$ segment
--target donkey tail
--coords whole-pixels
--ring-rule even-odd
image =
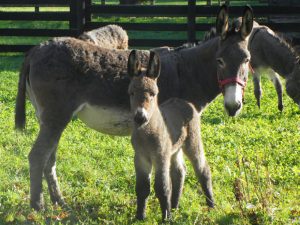
[[[24,130],[26,121],[26,112],[25,114],[26,108],[26,101],[25,103],[26,97],[26,80],[29,74],[30,68],[28,53],[25,57],[19,76],[18,89],[16,100],[15,111],[15,129],[20,130]]]

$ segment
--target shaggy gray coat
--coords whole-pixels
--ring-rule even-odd
[[[77,38],[86,41],[88,41],[100,47],[106,48],[119,49],[124,49],[124,50],[128,49],[128,37],[127,33],[122,27],[115,25],[108,25],[103,27],[86,32],[85,32]]]

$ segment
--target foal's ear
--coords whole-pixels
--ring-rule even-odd
[[[131,77],[138,76],[141,68],[141,63],[138,59],[137,52],[137,50],[132,50],[129,55],[127,66],[127,71],[129,76]]]
[[[228,29],[228,22],[229,18],[228,13],[228,7],[226,5],[222,5],[218,13],[216,23],[216,30],[218,35],[220,35],[221,39],[224,40],[226,38]]]
[[[242,19],[242,23],[240,31],[241,32],[241,36],[244,40],[245,39],[248,37],[252,30],[253,26],[253,11],[251,7],[250,6],[246,6],[244,10],[243,16]]]
[[[146,76],[152,78],[156,79],[158,78],[160,74],[161,66],[160,60],[158,54],[153,51],[150,51],[149,63],[148,66],[146,74]]]

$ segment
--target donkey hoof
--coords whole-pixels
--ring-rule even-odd
[[[42,203],[35,202],[31,202],[30,205],[31,208],[38,212],[41,211],[45,210],[44,209],[44,204]]]
[[[162,221],[163,223],[171,220],[172,217],[170,212],[166,212],[168,213],[163,213],[162,217]]]
[[[55,206],[58,206],[65,210],[70,211],[71,209],[71,207],[63,200],[59,200],[61,201],[57,201],[53,203]]]
[[[214,208],[215,207],[214,200],[208,199],[206,199],[206,203],[209,208]]]
[[[145,213],[141,213],[143,214],[136,214],[136,219],[139,220],[144,220],[146,217]]]
[[[260,102],[257,102],[257,105],[260,110],[261,107]]]
[[[281,113],[283,110],[283,105],[282,104],[278,104],[278,109]]]

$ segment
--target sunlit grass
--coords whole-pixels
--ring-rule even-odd
[[[173,213],[174,224],[252,224],[257,221],[261,224],[299,224],[299,194],[300,112],[294,103],[284,94],[285,107],[283,113],[278,112],[275,89],[268,80],[262,79],[264,94],[262,100],[262,108],[258,110],[253,95],[253,86],[249,80],[246,93],[246,103],[240,116],[236,118],[228,118],[223,111],[222,96],[218,97],[203,113],[201,121],[202,136],[208,161],[212,170],[216,209],[208,211],[204,199],[189,162],[187,162],[188,172],[180,208]],[[25,134],[15,133],[14,128],[14,107],[19,68],[23,59],[22,55],[6,56],[2,54],[0,60],[0,158],[0,224],[23,224],[27,223],[46,224],[63,221],[69,224],[158,224],[160,220],[159,204],[152,190],[148,205],[146,222],[141,223],[134,220],[135,208],[135,193],[134,189],[135,177],[133,165],[133,153],[129,137],[113,137],[101,134],[88,128],[78,120],[73,120],[66,129],[59,144],[57,164],[59,180],[63,194],[72,211],[67,211],[51,206],[45,183],[46,211],[42,213],[33,213],[29,207],[29,177],[27,156],[38,132],[38,127],[33,108],[29,102],[27,109],[27,126]],[[235,199],[234,184],[237,178],[242,180],[244,198],[239,201]]]

